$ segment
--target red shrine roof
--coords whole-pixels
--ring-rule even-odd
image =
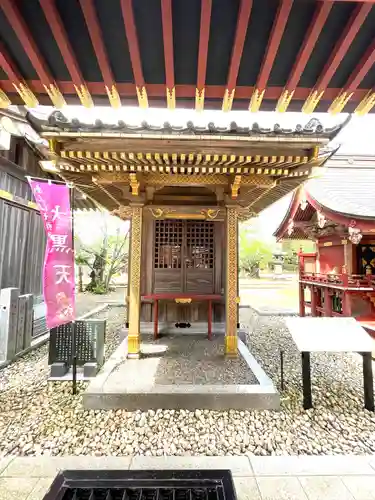
[[[96,104],[127,105],[204,108],[297,111],[357,112],[363,114],[373,110],[375,102],[375,41],[374,37],[375,7],[373,0],[128,0],[2,0],[0,8],[0,106],[5,107],[11,103],[34,106],[38,103],[58,106],[79,102],[88,107]]]
[[[344,157],[339,155],[327,161],[326,165],[327,169],[323,176],[311,179],[297,189],[294,193],[287,212],[274,234],[279,239],[285,238],[294,239],[310,239],[309,235],[304,228],[304,223],[313,220],[318,211],[334,224],[341,224],[346,226],[353,225],[364,231],[375,229],[375,158],[362,156],[351,157]]]

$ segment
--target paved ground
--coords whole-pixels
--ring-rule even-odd
[[[258,384],[257,380],[241,356],[236,359],[229,359],[224,356],[224,347],[223,338],[215,338],[211,341],[201,336],[187,335],[169,337],[165,336],[154,342],[151,338],[142,343],[145,351],[148,347],[161,347],[149,353],[148,357],[155,357],[159,358],[155,376],[155,383],[160,385],[179,384],[205,384],[209,385],[226,384]]]
[[[114,303],[125,304],[126,288],[119,288],[109,294],[101,295],[95,295],[87,292],[83,293],[78,293],[77,297],[76,302],[77,315],[78,317],[96,308],[101,305],[108,303]]]
[[[206,469],[231,469],[238,500],[375,500],[375,456],[353,457],[205,457],[105,457],[101,458],[89,457],[65,457],[57,458],[35,457],[6,458],[0,461],[0,500],[42,500],[58,470],[77,468],[82,469],[152,470],[163,469],[189,469],[193,470]]]

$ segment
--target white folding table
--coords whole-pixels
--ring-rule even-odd
[[[374,411],[373,377],[371,352],[374,350],[374,341],[356,320],[350,317],[292,317],[285,320],[297,348],[301,353],[302,366],[303,400],[304,409],[312,408],[311,374],[310,361],[310,352],[358,352],[362,354],[363,362],[364,402],[366,410]]]

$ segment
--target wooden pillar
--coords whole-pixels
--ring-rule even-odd
[[[238,219],[236,207],[228,206],[226,212],[226,241],[227,245],[226,258],[226,293],[225,297],[226,319],[225,346],[225,354],[233,356],[237,356],[237,300],[238,266],[238,253],[237,249],[238,243]]]
[[[330,292],[329,288],[325,287],[324,290],[324,316],[327,317],[331,317],[332,315],[332,301]]]
[[[301,317],[305,317],[305,292],[304,285],[300,283],[299,284],[299,316]]]
[[[140,310],[141,302],[140,298],[141,268],[142,226],[142,216],[143,208],[139,205],[132,205],[132,211],[131,234],[130,257],[130,269],[129,292],[129,320],[128,343],[128,358],[138,358],[140,353]]]
[[[344,250],[344,264],[346,269],[346,273],[350,275],[353,274],[353,244],[347,240],[343,240]]]
[[[317,315],[317,289],[313,286],[310,287],[311,299],[311,315],[312,317],[316,317]]]

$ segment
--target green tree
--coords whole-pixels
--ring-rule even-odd
[[[273,248],[268,242],[262,241],[259,237],[251,228],[247,227],[248,228],[241,228],[239,232],[239,268],[249,276],[259,278],[260,276],[260,270],[267,268],[269,262],[272,258],[272,254]]]
[[[88,246],[84,245],[77,235],[75,240],[76,250],[76,263],[80,268],[84,265],[88,266],[91,271],[90,276],[91,281],[86,288],[87,291],[91,291],[95,293],[109,293],[112,279],[117,275],[127,270],[128,261],[129,239],[129,229],[124,233],[118,228],[114,236],[108,234],[108,228],[104,224],[101,237],[95,244]]]

